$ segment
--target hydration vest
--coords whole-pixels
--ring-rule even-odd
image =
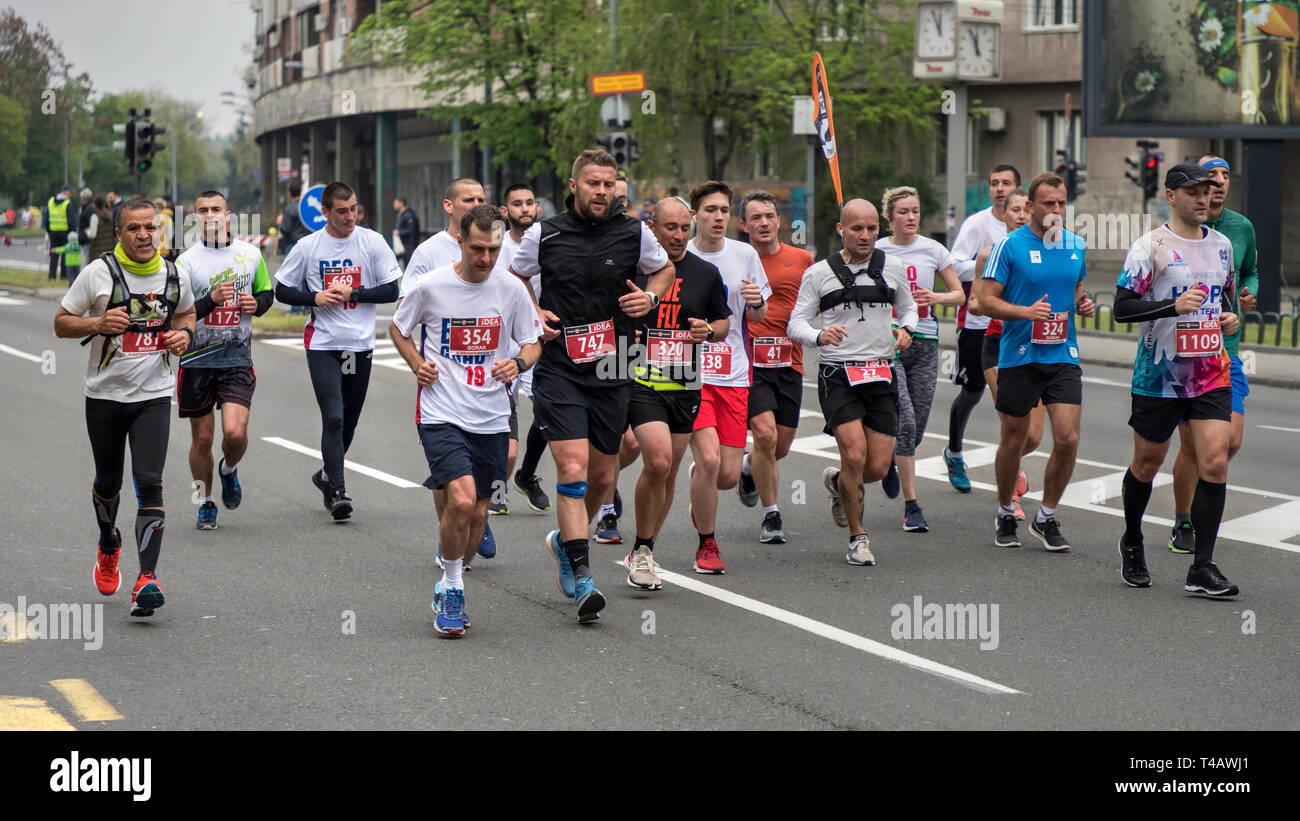
[[[132,300],[161,300],[165,306],[165,316],[160,326],[134,321],[127,327],[126,331],[147,332],[158,327],[167,330],[171,330],[171,321],[179,304],[180,290],[178,269],[173,262],[166,260],[162,261],[166,271],[166,281],[163,293],[132,293],[127,282],[124,269],[114,252],[109,252],[100,257],[106,264],[113,282],[105,312],[121,307],[126,309],[130,315]],[[97,335],[91,335],[82,340],[81,345],[89,344]],[[121,334],[100,334],[107,338]]]

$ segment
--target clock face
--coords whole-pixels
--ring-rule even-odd
[[[958,74],[962,76],[991,78],[998,75],[1000,66],[999,50],[1000,46],[1000,28],[999,24],[966,22],[961,24],[958,43]]]
[[[956,9],[954,3],[926,3],[918,6],[918,20],[916,32],[916,56],[921,59],[953,58],[955,54],[956,28]]]

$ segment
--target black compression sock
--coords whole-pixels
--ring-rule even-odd
[[[1193,500],[1191,516],[1193,526],[1196,532],[1196,542],[1194,566],[1202,567],[1213,561],[1213,551],[1225,504],[1226,492],[1226,483],[1215,483],[1199,479]]]
[[[587,539],[579,539],[565,542],[561,545],[568,556],[575,577],[591,576],[589,565],[589,547]]]
[[[654,547],[654,541],[651,539],[645,539],[637,536],[634,543],[633,552],[644,546],[653,551]]]
[[[711,532],[707,534],[699,534],[699,547],[703,547],[706,540],[714,538],[715,534]]]
[[[982,396],[982,391],[976,392],[963,389],[952,403],[950,411],[950,422],[949,451],[955,453],[962,453],[964,434],[970,416],[973,410],[978,404]]]
[[[546,447],[546,441],[534,421],[529,430],[526,439],[526,449],[522,460],[519,465],[517,476],[522,476],[525,481],[529,481],[536,473],[542,455]]]
[[[1152,492],[1152,482],[1142,482],[1135,477],[1130,468],[1124,475],[1121,487],[1126,528],[1123,538],[1124,545],[1132,547],[1143,546],[1141,523]]]
[[[120,493],[107,500],[101,499],[97,493],[92,488],[92,502],[100,532],[100,542],[106,545],[111,544],[115,531],[115,521],[120,499]]]
[[[151,574],[155,572],[160,553],[165,521],[165,512],[160,509],[140,509],[137,514],[135,530],[140,559],[140,574]]]

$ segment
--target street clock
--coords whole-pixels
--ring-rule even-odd
[[[917,6],[914,77],[923,80],[997,81],[1001,75],[1001,32],[1004,12],[1002,0],[921,0]]]

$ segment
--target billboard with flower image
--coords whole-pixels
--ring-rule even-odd
[[[1150,136],[1275,139],[1300,138],[1300,74],[1297,69],[1297,47],[1300,43],[1300,0],[1089,0],[1085,7],[1084,46],[1085,131],[1089,136]]]

